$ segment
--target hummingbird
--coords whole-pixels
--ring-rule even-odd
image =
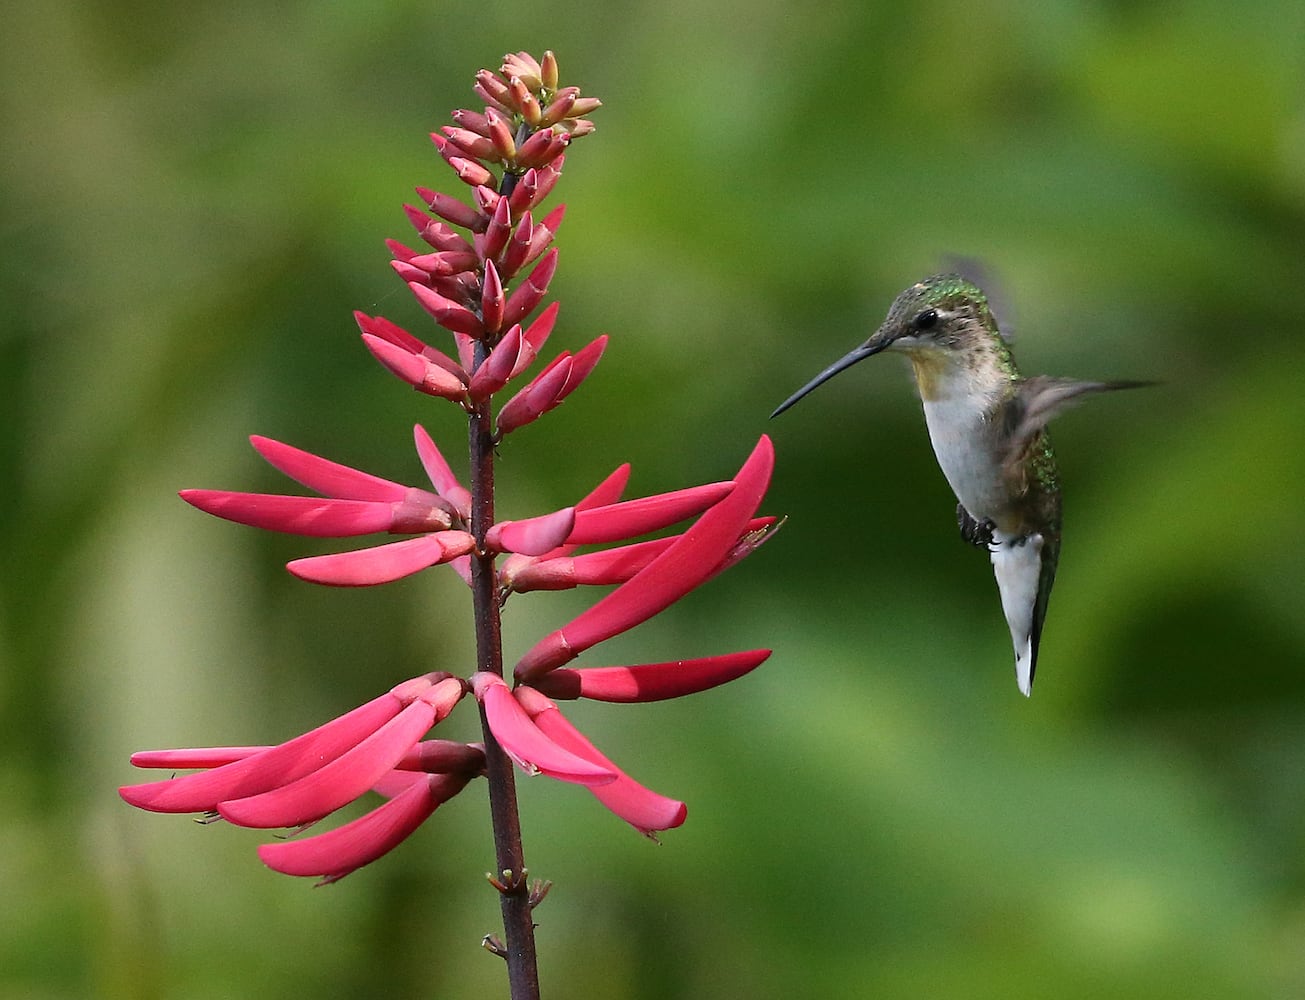
[[[898,294],[881,325],[866,341],[832,364],[775,409],[776,417],[823,383],[865,358],[889,350],[903,353],[910,362],[923,407],[926,425],[939,466],[957,499],[956,517],[962,540],[989,553],[1014,650],[1016,678],[1020,693],[1030,697],[1049,596],[1055,579],[1061,546],[1062,497],[1056,462],[1045,425],[1065,408],[1091,394],[1154,384],[1135,381],[1083,381],[1045,376],[1022,377],[982,289],[958,274],[941,274],[924,279]]]

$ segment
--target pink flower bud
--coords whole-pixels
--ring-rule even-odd
[[[389,320],[382,317],[370,317],[356,310],[354,316],[362,333],[385,340],[411,354],[417,354],[453,375],[464,384],[469,380],[463,367],[438,350],[426,344]]]
[[[554,128],[563,131],[573,140],[592,133],[595,129],[594,123],[590,119],[576,118],[568,118],[558,123]]]
[[[533,231],[533,221],[528,211],[521,216],[504,249],[501,259],[501,274],[504,280],[510,280],[525,263],[530,250]]]
[[[418,390],[429,395],[457,401],[466,397],[466,386],[463,381],[444,368],[435,364],[421,355],[414,355],[380,338],[363,333],[362,340],[374,357],[389,371]]]
[[[465,239],[442,222],[432,218],[416,206],[404,204],[404,212],[418,233],[420,238],[434,249],[441,251],[456,251],[471,252],[471,246]]]
[[[450,116],[459,127],[470,130],[478,135],[486,138],[490,138],[490,132],[487,114],[478,113],[469,109],[455,109]]]
[[[593,371],[605,350],[609,337],[605,334],[597,338],[574,355],[566,383],[553,405],[560,403],[576,389]]]
[[[512,371],[510,377],[516,377],[530,364],[542,349],[554,327],[560,304],[556,301],[548,305],[523,333],[523,349],[522,356]]]
[[[524,351],[529,352],[529,357],[533,358],[534,354],[523,339],[520,324],[515,324],[507,331],[476,371],[469,386],[469,393],[472,399],[477,401],[485,399],[500,390],[507,382],[520,362]],[[526,360],[522,366],[530,362]]]
[[[560,156],[569,144],[571,137],[566,131],[560,132],[550,129],[545,129],[535,133],[518,150],[516,161],[517,167],[541,167]]]
[[[492,108],[486,108],[485,119],[489,137],[493,143],[499,160],[507,161],[515,159],[516,147],[510,122]]]
[[[572,108],[572,116],[579,117],[589,114],[601,107],[602,103],[600,99],[589,97],[579,97]]]
[[[540,74],[543,87],[554,91],[558,87],[559,73],[557,59],[551,50],[546,50],[540,62],[541,67]]]
[[[556,270],[558,252],[555,247],[547,253],[526,278],[509,297],[505,309],[503,321],[507,326],[523,321],[541,302]]]
[[[460,148],[438,133],[432,133],[431,138],[441,155],[461,181],[473,187],[483,186],[492,188],[496,186],[495,178],[488,168],[476,160],[459,155]]]
[[[475,231],[482,231],[486,223],[485,217],[476,210],[450,195],[419,186],[415,192],[428,206],[432,212],[451,224]]]
[[[475,270],[480,265],[480,258],[471,248],[464,250],[440,251],[435,253],[414,255],[405,262],[432,277],[439,277],[457,275]],[[434,287],[433,283],[423,281],[422,283]]]
[[[483,216],[486,225],[493,214],[501,197],[493,187],[477,187],[473,192],[473,196],[479,211]]]
[[[519,217],[524,213],[530,210],[537,202],[536,195],[539,189],[539,178],[537,169],[532,168],[519,175],[516,185],[509,196],[509,202],[514,217]]]
[[[509,78],[508,83],[511,103],[520,112],[526,123],[533,127],[539,127],[541,116],[541,109],[538,102],[527,83],[519,77],[514,75]]]
[[[482,322],[487,333],[496,335],[500,330],[506,301],[502,284],[492,259],[485,259],[482,283],[481,312]],[[506,200],[500,203],[506,206]]]
[[[510,213],[510,203],[508,199],[500,198],[496,205],[480,245],[480,251],[483,258],[487,260],[497,258],[505,246],[512,232],[512,225]]]
[[[450,330],[478,338],[484,336],[484,328],[479,317],[469,309],[425,286],[415,282],[410,282],[409,287],[421,306],[435,319],[438,324]]]
[[[541,117],[541,126],[550,127],[570,114],[579,94],[579,88],[569,87],[557,93],[554,100],[543,110]]]
[[[455,126],[442,126],[441,130],[450,144],[454,146],[468,157],[484,159],[496,159],[498,155],[498,150],[494,142],[489,138],[468,129]]]
[[[564,352],[546,367],[529,383],[515,394],[500,410],[496,422],[498,435],[505,435],[537,419],[550,408],[565,385],[570,372],[572,359],[570,354]]]
[[[430,279],[430,274],[404,261],[393,259],[390,263],[392,268],[404,283],[428,283]]]
[[[572,529],[576,515],[575,508],[565,508],[552,514],[516,521],[500,521],[491,526],[486,534],[485,545],[491,551],[503,551],[535,556],[540,555],[554,549],[565,541]]]
[[[539,168],[538,181],[538,192],[534,200],[535,204],[542,202],[552,190],[560,178],[565,161],[565,155],[560,155],[549,163]]]
[[[623,583],[645,567],[675,540],[671,537],[627,545],[578,556],[558,556],[524,561],[519,564],[505,563],[499,574],[504,589],[516,592],[568,589],[585,585],[609,585]]]
[[[505,56],[501,69],[503,76],[510,78],[515,76],[531,91],[539,90],[543,87],[541,66],[529,53],[523,51],[516,53],[511,53]]]
[[[561,403],[592,371],[604,350],[608,338],[604,334],[574,356],[564,353],[547,366],[528,384],[504,405],[497,418],[498,434],[504,435],[535,420]]]
[[[555,234],[561,223],[567,207],[563,204],[558,206],[553,210],[539,223],[534,225],[531,233],[530,244],[522,266],[528,265],[538,258],[551,244]]]
[[[505,82],[492,72],[488,70],[480,70],[476,75],[476,82],[473,89],[482,99],[486,104],[511,115],[513,111],[511,100],[511,94]]]

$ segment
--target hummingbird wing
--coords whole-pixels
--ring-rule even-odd
[[[1085,381],[1045,376],[1036,376],[1020,381],[1015,388],[1015,395],[1006,411],[1005,432],[1007,436],[1004,464],[1008,470],[1020,466],[1027,459],[1030,447],[1036,442],[1039,434],[1053,418],[1088,395],[1115,390],[1150,386],[1156,383],[1145,381]]]

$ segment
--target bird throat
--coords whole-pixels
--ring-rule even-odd
[[[921,398],[925,401],[936,401],[943,397],[956,377],[955,360],[946,350],[938,348],[924,348],[910,351],[908,355]]]

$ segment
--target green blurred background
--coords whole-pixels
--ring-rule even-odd
[[[457,457],[464,432],[454,408],[405,391],[366,356],[349,313],[356,307],[430,330],[386,264],[385,236],[414,242],[399,207],[417,183],[455,189],[424,135],[471,101],[471,75],[510,49],[557,50],[566,81],[604,98],[598,133],[574,148],[562,184],[559,349],[613,334],[599,374],[559,412],[503,446],[501,513],[516,517],[565,505],[626,459],[640,495],[728,476],[764,430],[775,435],[779,464],[765,510],[791,516],[778,538],[739,568],[585,662],[636,662],[773,645],[773,660],[746,680],[692,699],[644,707],[577,705],[568,713],[637,778],[690,803],[689,823],[653,847],[577,789],[540,779],[521,782],[528,861],[557,886],[538,915],[545,994],[563,997],[1298,997],[1305,994],[1305,513],[1305,8],[1296,0],[1188,3],[660,3],[655,5],[50,3],[7,8],[0,51],[4,137],[0,163],[0,554],[0,994],[7,998],[325,996],[476,997],[504,995],[503,968],[477,945],[498,923],[482,785],[456,799],[390,857],[326,890],[268,872],[256,860],[257,833],[132,812],[116,798],[134,748],[277,741],[303,731],[415,673],[471,664],[468,596],[446,571],[363,592],[314,588],[289,577],[284,561],[333,548],[203,518],[175,498],[178,487],[285,488],[245,441],[260,432],[399,480],[420,481],[409,429],[419,419]],[[985,558],[961,544],[903,364],[890,358],[858,367],[771,425],[772,406],[868,334],[893,296],[952,252],[980,257],[1003,279],[1025,371],[1104,378],[1163,378],[1163,387],[1092,401],[1056,425],[1066,490],[1066,542],[1034,699],[1016,694],[1008,639]],[[517,598],[508,607],[509,656],[584,604],[575,594]],[[449,732],[472,739],[474,713],[456,713]]]

